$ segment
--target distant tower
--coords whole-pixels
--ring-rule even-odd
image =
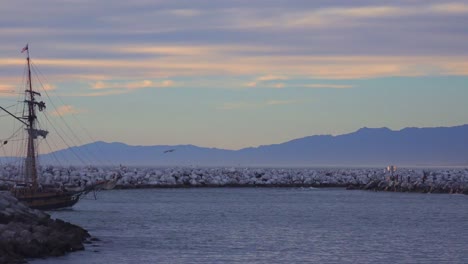
[[[392,177],[394,174],[394,173],[397,169],[397,167],[393,165],[391,165],[387,167],[386,170],[386,171],[391,173]]]

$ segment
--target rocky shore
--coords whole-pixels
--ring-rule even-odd
[[[148,168],[108,168],[46,167],[41,170],[41,180],[43,184],[53,184],[59,183],[66,186],[85,186],[98,182],[111,179],[117,175],[122,175],[117,184],[117,188],[164,188],[187,187],[334,187],[380,191],[419,192],[444,193],[461,193],[468,194],[468,168],[423,169],[399,168],[393,171],[382,168],[282,168],[206,168],[194,167]],[[11,167],[2,167],[0,171],[0,177],[10,179],[16,179],[18,174],[17,168]]]
[[[429,181],[424,177],[415,181],[411,181],[410,179],[405,180],[394,176],[392,177],[388,177],[384,179],[371,179],[368,183],[364,184],[349,185],[346,189],[356,189],[378,191],[403,192],[435,193],[463,194],[468,195],[468,184],[465,182],[447,181],[443,182],[439,182]]]
[[[84,246],[83,243],[91,237],[86,230],[74,225],[58,219],[51,219],[49,215],[41,211],[32,209],[19,202],[7,192],[0,192],[0,263],[25,263],[27,258],[42,258],[52,256],[60,256],[72,251],[83,250]]]

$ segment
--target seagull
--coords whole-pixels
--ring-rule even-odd
[[[174,149],[170,149],[165,151],[164,152],[164,153],[168,153],[173,152],[176,150]]]

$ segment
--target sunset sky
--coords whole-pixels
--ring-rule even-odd
[[[78,121],[92,135],[92,139],[80,129],[74,130],[85,144],[93,139],[111,142],[118,141],[133,145],[185,144],[232,149],[284,142],[296,138],[319,134],[340,134],[352,132],[362,127],[388,127],[395,130],[410,126],[423,127],[448,126],[468,124],[468,1],[399,0],[393,1],[359,0],[355,1],[305,0],[143,0],[122,1],[69,0],[17,1],[0,0],[0,105],[5,107],[17,103],[17,96],[9,93],[22,85],[25,55],[19,52],[28,42],[34,65],[40,70],[44,87],[51,96],[60,96],[55,108],[49,105],[50,118],[59,118],[57,111],[74,127]],[[0,127],[5,128],[4,117],[0,117]]]

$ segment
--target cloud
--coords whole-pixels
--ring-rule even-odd
[[[151,87],[169,87],[175,85],[169,81],[154,82],[149,79],[156,76],[164,78],[171,76],[175,78],[210,78],[210,76],[223,77],[238,76],[236,77],[256,75],[260,76],[242,85],[249,87],[265,87],[267,83],[284,83],[291,75],[296,78],[343,79],[375,78],[393,76],[468,75],[468,57],[461,54],[457,56],[442,56],[438,55],[426,56],[359,56],[353,55],[333,56],[325,55],[321,56],[309,55],[283,55],[259,56],[254,54],[242,56],[226,54],[223,58],[213,55],[181,57],[168,57],[153,59],[88,59],[39,59],[34,62],[42,68],[54,69],[54,80],[65,80],[70,81],[72,76],[74,82],[80,81],[84,79],[97,80],[93,84],[94,89],[115,88],[122,88],[133,89]],[[0,59],[0,67],[10,68],[15,59]],[[263,72],[280,72],[285,73],[280,75],[264,75]],[[136,75],[144,81],[131,82],[127,80],[135,79]],[[17,60],[17,65],[24,65],[23,60]],[[3,81],[2,73],[0,73],[0,77]]]
[[[331,88],[342,89],[351,88],[355,87],[353,85],[339,84],[304,84],[306,85],[301,85],[301,87],[314,88]]]
[[[287,76],[269,74],[267,75],[263,75],[258,77],[253,81],[245,84],[245,86],[250,87],[265,87],[282,88],[284,87],[284,83],[272,83],[272,81],[279,81],[288,80]]]
[[[408,8],[397,7],[393,6],[362,6],[364,7],[340,8],[329,8],[320,10],[316,13],[322,16],[336,16],[356,18],[371,18],[389,16],[400,16],[408,13]]]
[[[257,82],[255,81],[247,83],[246,82],[246,86],[249,87],[256,87],[257,86]]]
[[[357,1],[296,1],[292,4],[282,1],[186,1],[157,1],[135,0],[130,4],[117,0],[110,6],[99,1],[73,1],[66,5],[57,5],[56,1],[46,0],[44,5],[30,0],[28,9],[17,3],[5,5],[0,12],[0,33],[5,41],[0,44],[2,55],[0,59],[0,82],[9,84],[18,82],[25,55],[18,52],[24,45],[24,35],[28,33],[34,41],[30,45],[34,62],[56,83],[63,82],[88,85],[91,81],[93,89],[134,89],[175,86],[172,80],[184,79],[184,86],[196,80],[218,78],[243,80],[235,83],[240,87],[275,88],[295,87],[289,78],[350,79],[404,76],[468,75],[468,55],[466,48],[468,33],[464,25],[468,23],[468,1],[406,1],[378,2],[369,0]],[[84,91],[76,94],[105,94],[97,91]],[[233,87],[229,85],[207,85],[207,87]],[[17,74],[15,81],[8,79]],[[168,79],[159,82],[154,79]],[[340,88],[330,86],[322,88]]]
[[[42,85],[42,88],[46,91],[51,91],[56,90],[57,87],[55,87],[57,86],[52,84],[46,83]]]
[[[280,89],[285,87],[285,84],[283,83],[277,83],[272,86],[275,88],[276,88]]]
[[[7,84],[0,84],[0,98],[5,97],[9,97],[16,96],[16,90],[14,86]]]
[[[247,15],[232,20],[231,27],[248,29],[257,28],[286,29],[303,28],[322,28],[327,29],[341,27],[351,28],[363,25],[355,22],[366,20],[381,20],[387,18],[393,18],[397,19],[402,17],[421,16],[443,15],[464,14],[468,14],[468,4],[458,2],[439,4],[434,4],[428,3],[424,4],[390,5],[376,5],[372,2],[367,5],[357,6],[326,7],[321,7],[310,9],[284,9],[270,10],[276,13],[269,16],[265,16],[262,11],[256,10],[252,12],[246,12]],[[231,16],[237,17],[235,13]]]
[[[256,80],[259,81],[270,81],[283,80],[287,80],[288,78],[289,77],[278,75],[273,75],[269,74],[271,75],[266,75],[258,77]]]
[[[174,82],[171,80],[165,80],[157,82],[154,82],[150,80],[144,80],[142,81],[135,82],[119,83],[115,83],[99,81],[93,84],[92,83],[92,88],[97,90],[102,89],[127,89],[129,90],[147,88],[165,88],[174,86]]]
[[[455,14],[468,14],[468,4],[464,3],[454,2],[450,3],[438,4],[431,5],[429,9],[436,13]]]
[[[8,94],[13,95],[17,95],[17,92],[19,92],[16,86],[11,84],[0,84],[0,96]],[[56,86],[52,84],[46,83],[42,85],[42,89],[46,91],[52,91],[56,89]],[[21,92],[23,92],[22,90]]]
[[[170,87],[174,86],[174,82],[171,80],[165,80],[161,82],[159,86],[160,87]]]
[[[12,85],[6,84],[0,84],[0,91],[14,91],[15,89],[16,88]]]
[[[65,115],[76,114],[84,111],[80,110],[79,110],[74,107],[75,106],[69,105],[62,105],[64,106],[60,106],[54,111],[52,113],[53,116],[63,116]]]

